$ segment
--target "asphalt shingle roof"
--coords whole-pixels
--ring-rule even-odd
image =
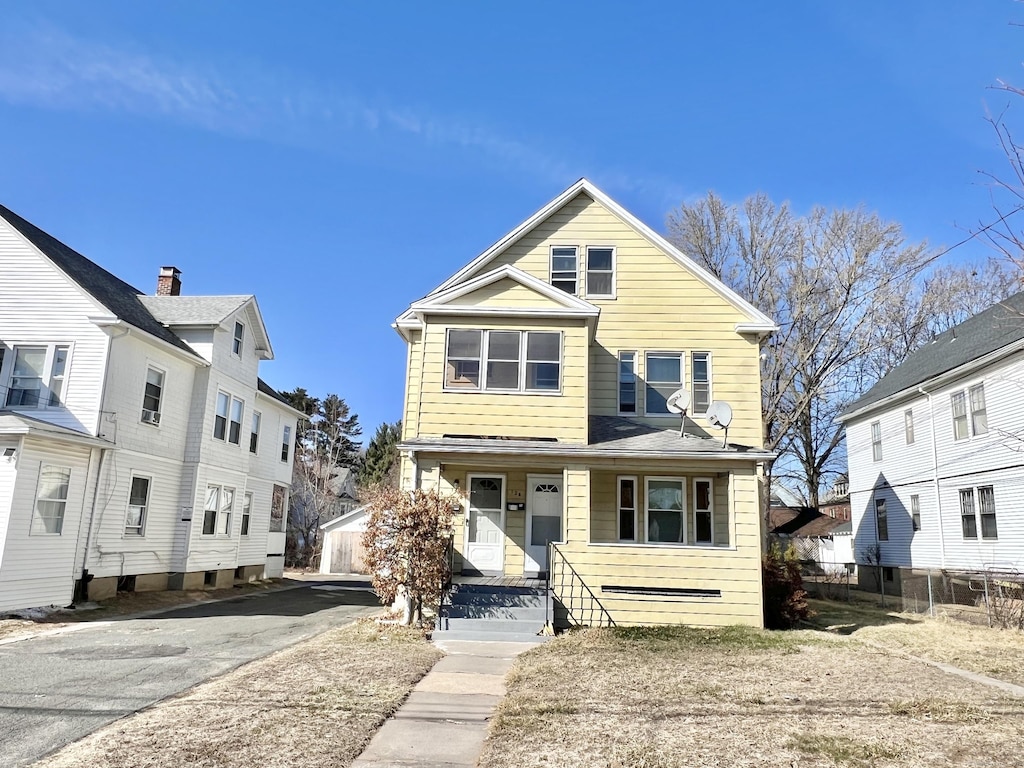
[[[841,418],[891,396],[912,388],[1024,338],[1024,292],[1020,292],[968,319],[951,329],[939,335],[909,356],[906,360],[883,377],[865,394],[846,408]]]
[[[143,296],[139,299],[155,319],[165,325],[217,325],[246,302],[254,298],[250,295],[228,296],[190,296]]]
[[[0,204],[0,215],[15,229],[90,295],[118,318],[135,327],[192,355],[196,354],[185,342],[158,322],[142,302],[143,293]]]

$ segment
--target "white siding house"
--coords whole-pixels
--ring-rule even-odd
[[[199,588],[281,573],[284,548],[284,519],[293,458],[291,446],[282,444],[286,428],[292,441],[299,414],[257,376],[260,361],[272,359],[272,349],[254,296],[181,296],[178,270],[166,267],[160,271],[157,296],[147,296],[0,205],[0,611],[108,597],[120,589]]]
[[[1018,294],[936,337],[892,371],[842,414],[846,429],[855,555],[859,564],[894,569],[943,569],[967,571],[1024,571],[1024,295]],[[869,568],[859,571],[874,583],[877,575]]]

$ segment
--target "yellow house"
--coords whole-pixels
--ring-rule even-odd
[[[455,526],[456,568],[467,574],[529,577],[550,574],[553,595],[572,623],[662,624],[761,624],[759,465],[772,456],[763,449],[759,365],[760,342],[777,328],[772,321],[583,178],[402,314],[394,325],[409,345],[401,453],[403,487],[461,489],[468,501]]]

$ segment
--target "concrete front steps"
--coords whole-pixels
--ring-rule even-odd
[[[513,642],[539,642],[547,639],[542,633],[550,608],[550,599],[544,588],[467,584],[454,584],[438,619],[438,626],[433,633],[435,641],[443,640]]]

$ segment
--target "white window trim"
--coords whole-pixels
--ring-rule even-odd
[[[613,300],[617,298],[617,247],[610,245],[588,245],[583,249],[586,256],[586,261],[583,273],[585,277],[585,298]],[[592,293],[590,289],[589,273],[590,273],[590,250],[611,250],[611,293],[607,294],[602,294]],[[603,274],[607,273],[603,270],[599,271]],[[579,268],[579,254],[577,258]]]
[[[556,244],[549,245],[548,274],[548,283],[554,286],[553,267],[554,250],[557,248],[571,248],[575,250],[576,265],[575,290],[572,292],[564,292],[575,297],[580,295],[581,281],[581,247],[577,244]]]
[[[691,412],[687,415],[700,416],[705,416],[707,412],[706,409],[702,411],[696,410],[696,391],[694,375],[695,368],[694,361],[694,355],[707,355],[708,393],[708,408],[714,400],[713,375],[713,353],[709,350],[691,350],[690,355],[690,382]]]
[[[20,341],[4,341],[5,352],[0,369],[0,407],[17,411],[28,411],[65,409],[68,395],[70,374],[74,356],[74,343],[69,341],[20,340]],[[17,405],[7,405],[7,399],[10,391],[18,348],[46,348],[38,405],[33,406]],[[49,405],[53,372],[53,361],[58,347],[66,347],[68,351],[62,382],[61,405]]]
[[[448,327],[445,334],[443,385],[443,391],[450,393],[469,393],[553,396],[563,395],[565,362],[565,335],[563,331],[550,329],[474,328]],[[447,385],[448,348],[449,336],[452,331],[479,331],[481,335],[479,378],[480,382],[476,387],[461,387]],[[515,389],[487,387],[487,372],[489,337],[490,332],[516,332],[520,334],[519,343],[519,387]],[[559,380],[557,389],[526,389],[528,357],[527,359],[528,338],[530,333],[558,334],[559,340]]]
[[[214,410],[213,419],[213,428],[211,433],[212,439],[227,443],[227,438],[229,434],[230,414],[232,397],[230,393],[224,390],[218,388],[216,396],[213,399]],[[217,427],[217,419],[220,415],[217,410],[219,403],[220,395],[224,395],[227,399],[227,410],[223,417],[225,420],[223,436],[219,437],[216,435]]]
[[[241,446],[242,431],[245,418],[245,401],[241,398],[230,395],[229,406],[229,413],[226,432],[226,442],[232,445]],[[238,441],[231,440],[231,427],[234,422],[238,424]],[[239,420],[236,422],[231,418],[236,402],[239,406]]]
[[[235,487],[216,483],[207,483],[206,490],[208,496],[209,489],[218,488],[218,495],[217,508],[215,511],[213,533],[206,533],[201,531],[201,536],[208,538],[214,538],[227,539],[232,537],[234,511],[237,495],[237,490]],[[222,514],[222,504],[221,497],[225,489],[232,491],[232,500],[230,508],[227,509],[228,525],[228,529],[227,533],[220,533]],[[206,507],[206,496],[204,496],[202,525],[205,527],[206,512],[208,511]]]
[[[988,396],[984,389],[984,380],[964,387],[949,392],[951,436],[954,443],[961,443],[988,436],[992,431],[991,427],[987,426],[985,431],[979,434],[975,429],[975,416],[978,412],[973,409],[971,394],[972,389],[980,388],[985,401],[984,411],[986,419],[986,426],[988,422]],[[964,406],[966,422],[966,435],[961,438],[956,438],[956,417],[953,404],[956,395],[962,395],[964,399]]]
[[[638,514],[639,510],[638,497],[638,477],[634,475],[630,476],[624,475],[616,476],[616,484],[615,488],[616,498],[616,538],[618,543],[638,543],[639,539],[638,535]],[[633,529],[634,535],[632,539],[625,539],[621,538],[621,518],[622,514],[621,499],[621,485],[623,481],[630,481],[633,485]]]
[[[29,536],[58,537],[63,536],[63,526],[67,517],[68,503],[71,499],[70,492],[74,468],[53,464],[48,464],[40,462],[32,505],[32,516],[29,528]],[[64,505],[61,517],[61,531],[49,533],[42,524],[38,509],[40,486],[44,470],[49,466],[55,469],[66,470],[68,475],[68,489],[66,498],[62,500]]]
[[[127,538],[136,539],[145,537],[151,503],[153,483],[153,477],[140,473],[131,472],[129,477],[128,492],[126,500],[125,523],[122,529],[122,538]],[[131,496],[132,486],[136,478],[148,480],[146,502],[143,510],[138,533],[130,533],[128,530],[128,515],[132,506],[131,501]]]
[[[913,409],[909,408],[904,410],[904,421],[905,443],[907,445],[913,445],[916,441],[916,426],[914,422]]]
[[[643,501],[644,517],[643,542],[655,546],[661,546],[672,547],[689,546],[688,539],[688,526],[687,481],[685,477],[677,476],[645,476],[644,481],[644,497]],[[655,542],[649,541],[649,486],[652,481],[670,481],[679,483],[681,490],[681,508],[680,512],[682,542]]]
[[[159,429],[164,402],[164,395],[166,388],[168,376],[167,370],[163,367],[147,361],[146,370],[146,380],[144,381],[142,406],[140,409],[140,423]],[[155,413],[155,420],[146,421],[145,414],[150,410],[145,408],[146,396],[146,386],[148,386],[148,375],[150,369],[161,374],[162,378],[161,382],[159,404],[159,408]]]
[[[286,424],[282,426],[279,456],[282,463],[286,463],[290,460],[294,453],[294,437],[292,434],[293,429],[291,424]],[[287,446],[287,455],[280,456],[281,453],[285,453],[285,446]]]
[[[249,452],[254,455],[259,455],[261,441],[260,439],[262,431],[262,412],[254,409],[250,417]],[[256,440],[255,451],[251,440],[255,434]],[[252,428],[254,421],[256,427],[255,432]]]
[[[244,348],[245,328],[245,324],[235,320],[232,330],[232,354],[236,357],[241,358]],[[241,328],[241,336],[237,335],[238,328]],[[238,348],[236,351],[236,345]]]
[[[289,504],[289,487],[279,483],[273,483],[271,489],[270,508],[270,512],[268,520],[268,533],[283,533],[287,531]],[[274,530],[273,526],[274,522],[274,499],[277,489],[281,489],[282,508],[281,525],[281,530]]]
[[[639,387],[640,377],[638,374],[638,358],[640,354],[637,350],[619,350],[616,356],[617,365],[616,370],[616,388],[617,410],[618,415],[630,417],[637,417],[640,413],[639,403],[640,397]],[[621,397],[621,371],[622,361],[621,356],[624,354],[633,354],[633,360],[632,366],[633,372],[634,398],[634,411],[621,411],[622,398]]]
[[[715,525],[716,519],[714,498],[715,488],[714,479],[710,477],[694,477],[692,481],[693,503],[693,537],[695,546],[715,546]],[[711,540],[706,542],[700,542],[696,541],[697,529],[696,519],[698,511],[705,511],[697,508],[697,500],[699,496],[697,492],[697,483],[706,482],[709,486],[709,506],[706,511],[709,513],[710,521]]]
[[[647,396],[647,387],[651,385],[648,376],[648,357],[652,355],[656,356],[660,356],[678,355],[680,362],[680,381],[677,388],[681,388],[685,386],[687,370],[686,370],[687,356],[685,352],[680,350],[645,350],[643,355],[644,361],[644,371],[643,375],[644,387],[644,416],[652,418],[664,418],[679,419],[678,414],[672,413],[650,413],[648,410],[649,399]],[[660,385],[664,382],[656,382]]]
[[[882,449],[882,432],[880,419],[872,422],[869,427],[870,433],[870,441],[872,453],[872,462],[877,463],[882,461],[884,455]],[[876,426],[877,428],[877,441],[876,438]],[[876,454],[877,447],[877,456]]]
[[[252,533],[252,527],[254,495],[250,490],[243,493],[243,502],[239,518],[239,524],[240,538],[249,538]],[[247,517],[248,527],[244,526]],[[245,513],[248,508],[248,514]]]
[[[960,539],[965,542],[999,542],[998,527],[999,516],[995,500],[995,483],[986,483],[981,485],[957,487],[957,500],[961,522]],[[984,535],[983,516],[980,490],[983,488],[992,488],[993,513],[995,517],[997,533],[994,537]],[[973,515],[975,524],[976,536],[968,537],[963,534],[962,520],[963,516],[962,501],[962,494],[966,491],[970,491],[972,495]]]

